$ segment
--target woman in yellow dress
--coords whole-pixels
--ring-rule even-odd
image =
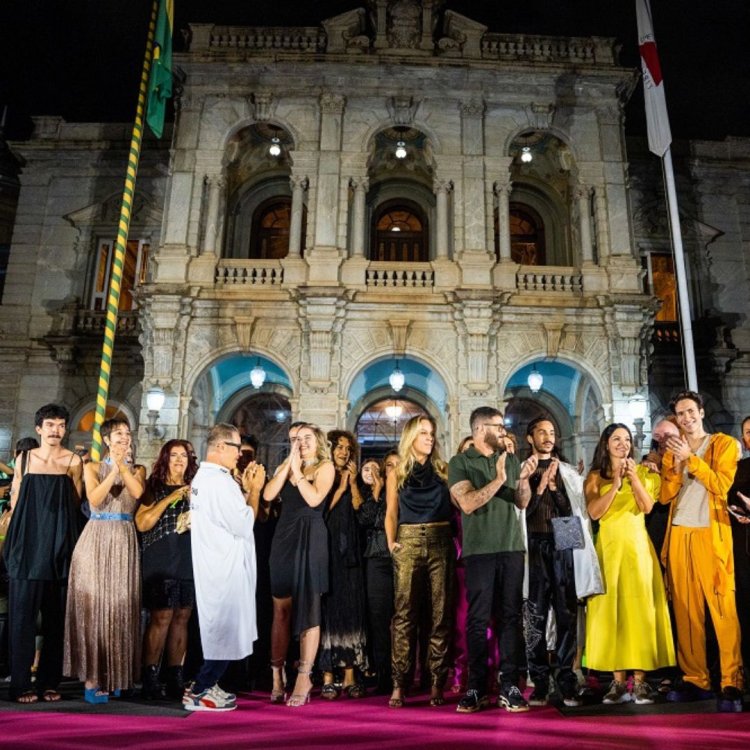
[[[639,704],[651,703],[651,691],[645,680],[646,671],[673,665],[675,661],[674,644],[660,564],[645,527],[645,515],[650,512],[660,491],[660,476],[635,462],[631,434],[627,426],[615,423],[606,427],[600,438],[585,485],[585,496],[590,517],[601,521],[595,544],[605,582],[605,593],[588,599],[586,634],[586,660],[589,667],[597,670],[614,672],[614,678],[602,702],[611,704],[633,701]],[[632,694],[627,689],[627,669],[635,670]]]

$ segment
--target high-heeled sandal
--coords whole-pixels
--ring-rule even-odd
[[[323,698],[330,700],[336,700],[339,696],[339,691],[333,683],[326,683],[322,686],[320,695],[322,699]]]
[[[445,704],[445,700],[444,695],[442,690],[435,690],[434,687],[430,697],[429,705],[434,707],[441,706]]]
[[[286,703],[287,706],[292,707],[299,707],[308,704],[310,701],[312,686],[312,681],[306,693],[293,693]],[[313,661],[300,661],[298,664],[297,676],[302,675],[308,676],[311,680]]]
[[[109,692],[105,691],[98,687],[93,688],[85,688],[84,697],[85,701],[91,704],[104,704],[108,702],[109,698]]]
[[[283,659],[279,660],[272,660],[270,664],[271,666],[273,677],[273,684],[276,685],[278,676],[283,689],[279,690],[273,687],[270,696],[270,703],[275,705],[284,703],[287,699],[286,688],[286,681],[285,664]]]
[[[401,690],[401,697],[396,698],[392,695],[388,702],[388,708],[403,708],[405,704],[405,694],[403,688]]]

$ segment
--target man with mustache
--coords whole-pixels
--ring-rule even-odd
[[[62,445],[69,416],[66,408],[55,403],[40,407],[35,416],[35,428],[41,443],[40,447],[20,454],[12,483],[11,506],[14,515],[8,530],[4,554],[9,580],[9,647],[11,658],[10,698],[20,703],[32,703],[41,698],[47,702],[61,700],[57,688],[62,675],[63,639],[68,572],[79,529],[77,516],[82,490],[82,460]],[[35,649],[36,619],[41,612],[43,643],[35,691],[31,688],[31,670]]]
[[[580,706],[577,679],[573,669],[577,646],[578,599],[603,591],[598,561],[591,538],[583,491],[582,478],[576,468],[564,462],[557,448],[555,426],[548,416],[539,416],[528,424],[526,436],[533,457],[537,458],[537,467],[526,483],[519,481],[519,491],[529,491],[531,496],[526,512],[528,545],[529,591],[526,606],[526,652],[529,671],[535,685],[529,700],[530,705],[546,705],[548,701],[550,666],[547,650],[546,625],[550,607],[554,613],[556,628],[557,683],[565,706]],[[552,519],[574,516],[580,517],[585,546],[581,549],[559,548],[554,539]]]

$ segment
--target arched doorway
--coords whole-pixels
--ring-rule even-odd
[[[397,448],[400,437],[406,422],[413,417],[426,412],[423,406],[409,399],[393,397],[376,400],[364,409],[360,414],[355,425],[354,432],[360,447],[362,461],[371,458],[381,459],[388,451]]]
[[[507,381],[504,398],[506,405],[505,413],[507,429],[517,436],[522,457],[527,454],[526,430],[530,421],[538,416],[548,416],[555,425],[558,438],[557,444],[569,462],[575,465],[581,459],[588,467],[604,423],[599,390],[593,379],[582,369],[559,359],[538,359],[517,369]],[[535,371],[542,381],[539,390],[532,392],[529,382],[529,375]]]
[[[288,432],[291,421],[291,406],[288,398],[282,394],[273,392],[262,392],[251,395],[237,406],[227,421],[236,426],[242,435],[252,435],[258,442],[256,460],[264,465],[270,477],[287,454],[289,445]]]

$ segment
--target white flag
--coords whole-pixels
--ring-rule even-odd
[[[648,0],[636,0],[636,11],[640,54],[641,58],[649,150],[660,157],[664,156],[671,143],[672,138],[667,111],[664,87],[654,34],[650,7]]]

